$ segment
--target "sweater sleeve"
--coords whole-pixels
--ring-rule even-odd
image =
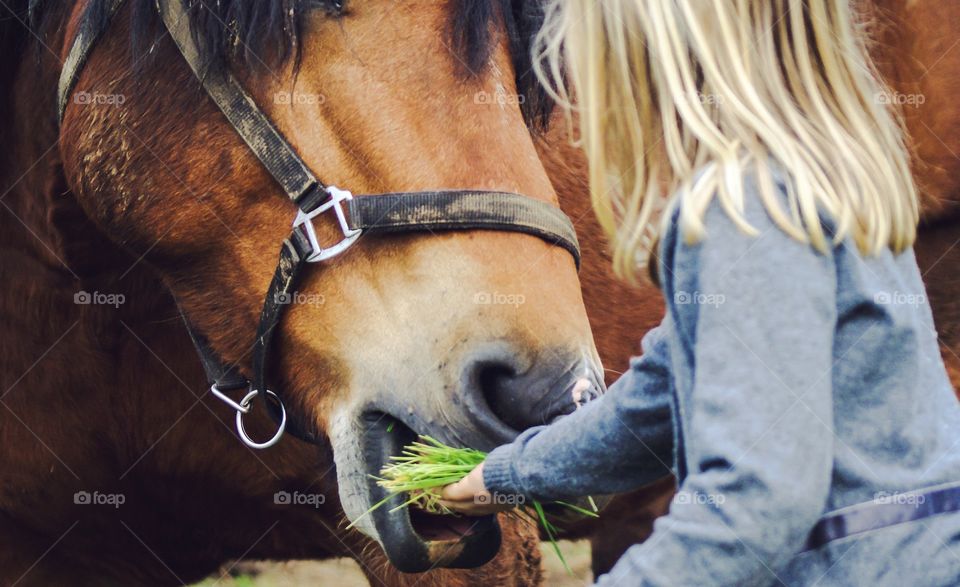
[[[831,481],[834,432],[832,392],[833,338],[836,326],[836,271],[833,258],[791,238],[771,222],[758,204],[746,218],[760,233],[759,237],[744,235],[714,202],[705,219],[707,237],[698,245],[686,245],[678,238],[672,274],[693,274],[684,284],[696,287],[673,305],[693,339],[691,351],[695,367],[690,398],[682,405],[684,450],[688,471],[668,515],[656,521],[651,539],[630,549],[599,585],[745,585],[778,583],[775,572],[803,547],[806,537],[826,507]]]
[[[552,424],[526,430],[511,444],[497,448],[488,455],[484,467],[484,481],[489,491],[502,494],[514,494],[545,501],[579,496],[609,494],[630,490],[671,474],[674,440],[671,412],[671,383],[669,351],[667,341],[669,326],[666,321],[646,335],[642,342],[643,355],[631,361],[630,369],[600,398]]]

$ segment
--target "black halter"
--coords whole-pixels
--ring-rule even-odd
[[[572,222],[556,207],[518,194],[476,191],[420,192],[354,197],[348,192],[322,184],[234,77],[224,68],[202,69],[200,53],[192,35],[188,8],[182,0],[155,0],[161,19],[192,70],[223,114],[299,210],[290,236],[282,243],[278,265],[267,292],[258,327],[252,361],[252,380],[248,381],[233,365],[227,365],[184,317],[214,394],[236,410],[238,431],[243,441],[254,448],[265,448],[278,442],[285,428],[302,440],[317,441],[313,428],[292,420],[289,425],[281,400],[268,386],[271,340],[302,272],[308,263],[322,262],[344,252],[363,234],[427,232],[483,229],[524,233],[569,250],[579,269],[580,251]],[[61,74],[58,104],[60,121],[64,115],[71,94],[87,58],[104,30],[87,19],[82,23]],[[280,427],[277,433],[269,442],[256,443],[247,436],[241,419],[262,390]],[[317,241],[313,219],[328,212],[334,214],[342,232],[341,242],[324,248]],[[248,389],[242,400],[235,401],[226,392]],[[111,18],[125,0],[113,0],[108,9]]]

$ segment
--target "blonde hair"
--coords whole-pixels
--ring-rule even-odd
[[[614,269],[632,282],[657,239],[653,221],[667,194],[677,194],[672,206],[682,201],[680,225],[686,241],[693,243],[705,237],[703,215],[714,198],[744,232],[757,233],[744,219],[743,173],[755,171],[765,209],[778,226],[792,237],[824,251],[829,247],[818,213],[824,212],[836,222],[835,243],[851,235],[863,254],[876,254],[886,247],[901,252],[915,241],[919,212],[902,122],[869,58],[864,33],[846,0],[554,0],[548,6],[546,23],[537,40],[536,72],[565,109],[579,114],[579,143],[589,157],[592,203],[601,224],[614,243]],[[773,166],[782,169],[789,179],[787,205],[775,196]]]

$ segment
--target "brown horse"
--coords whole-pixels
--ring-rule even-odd
[[[210,395],[173,300],[225,361],[248,368],[250,344],[280,244],[296,211],[208,98],[155,18],[152,0],[130,0],[113,20],[83,69],[58,129],[55,100],[58,76],[79,26],[105,6],[100,1],[39,5],[45,24],[27,32],[25,1],[4,12],[2,144],[15,146],[2,159],[2,386],[0,476],[0,583],[30,585],[176,584],[200,580],[229,558],[356,558],[372,581],[396,585],[535,584],[540,576],[534,527],[503,519],[503,549],[494,561],[472,572],[442,569],[459,562],[461,533],[495,544],[494,523],[471,533],[446,517],[422,516],[387,538],[379,521],[367,528],[388,552],[424,548],[434,571],[425,576],[403,575],[387,563],[383,550],[357,530],[345,530],[344,509],[356,520],[371,504],[369,474],[377,472],[384,448],[369,439],[422,433],[486,449],[506,440],[497,430],[518,431],[574,409],[571,388],[578,377],[601,377],[574,266],[567,252],[525,235],[480,231],[439,235],[363,238],[346,254],[307,274],[278,334],[275,372],[289,409],[330,438],[314,446],[291,438],[261,454],[244,449],[232,432],[232,412]],[[511,191],[556,204],[556,197],[518,104],[514,72],[529,41],[522,4],[490,1],[318,2],[296,22],[288,22],[285,1],[236,0],[199,6],[196,30],[203,41],[225,36],[223,27],[274,27],[277,33],[255,46],[256,35],[243,36],[257,65],[236,68],[257,103],[323,180],[365,194],[461,187]],[[252,434],[269,434],[273,423],[259,410]],[[269,58],[297,39],[296,58]]]
[[[193,201],[152,198],[147,201],[176,204],[165,214],[152,213],[122,219],[127,229],[112,233],[104,220],[119,211],[108,209],[117,187],[87,194],[86,211],[77,206],[74,199],[88,178],[65,176],[61,169],[65,160],[53,147],[58,133],[51,112],[58,60],[42,51],[39,68],[24,56],[0,66],[4,92],[0,115],[3,145],[18,145],[17,150],[0,160],[3,198],[2,266],[4,274],[3,319],[3,405],[0,426],[5,438],[3,457],[0,532],[0,582],[27,584],[103,584],[112,580],[126,584],[154,584],[193,580],[228,558],[320,558],[328,556],[351,556],[359,560],[373,583],[402,584],[417,582],[393,571],[373,543],[352,532],[339,532],[340,511],[334,481],[327,475],[333,454],[290,440],[260,456],[243,450],[229,431],[231,413],[203,394],[202,376],[166,289],[169,278],[157,266],[175,266],[197,253],[190,248],[197,204],[210,205],[208,193],[220,193],[231,179],[238,178],[233,191],[245,193],[263,186],[252,207],[273,190],[261,173],[190,80],[171,47],[161,43],[159,60],[173,69],[162,73],[180,82],[184,96],[153,97],[163,108],[150,114],[158,118],[138,122],[157,132],[157,119],[165,126],[174,124],[178,131],[205,119],[189,133],[195,144],[204,143],[200,154],[169,152],[190,147],[181,141],[148,135],[142,143],[132,132],[118,133],[119,150],[127,164],[100,168],[103,162],[85,161],[86,170],[108,175],[100,180],[113,183],[112,173],[125,177],[128,169],[142,167],[126,186],[147,182],[152,195],[168,188],[173,195],[191,188],[198,191]],[[960,64],[949,52],[955,39],[942,11],[959,12],[954,1],[924,8],[902,2],[883,4],[888,16],[914,26],[887,30],[876,50],[897,88],[910,89],[918,83],[928,102],[914,111],[907,110],[907,118],[918,145],[918,172],[926,191],[941,206],[928,206],[930,220],[917,251],[929,272],[929,286],[944,339],[946,359],[955,366],[956,339],[957,309],[951,291],[956,292],[955,268],[957,259],[951,235],[952,203],[957,190],[950,180],[957,163],[944,153],[960,149],[950,139],[958,117],[950,117],[951,108],[930,106],[949,99],[950,75]],[[391,132],[396,140],[408,140],[407,127],[416,123],[416,105],[410,105],[402,126],[384,113],[353,103],[354,110],[321,116],[308,116],[284,123],[284,112],[270,112],[299,141],[298,129],[306,135],[322,133],[313,126],[351,115],[350,124],[363,124],[369,115],[374,132],[337,145],[332,156],[337,164],[384,169],[390,181],[372,181],[368,191],[421,187],[441,172],[454,182],[438,186],[491,185],[539,194],[516,185],[532,171],[514,169],[487,176],[495,165],[484,165],[488,136],[476,131],[464,135],[471,123],[492,113],[467,111],[467,116],[450,118],[451,128],[415,125],[418,146],[427,145],[421,156],[434,154],[430,136],[449,149],[447,160],[436,156],[427,165],[416,159],[409,170],[392,168],[397,153],[389,152]],[[605,364],[610,368],[608,379],[636,352],[640,335],[660,318],[659,296],[654,290],[633,290],[621,285],[609,274],[599,233],[584,198],[583,162],[576,150],[568,147],[561,126],[554,125],[550,134],[537,143],[545,168],[569,215],[578,219],[584,251],[583,295]],[[539,577],[533,537],[528,530],[507,526],[504,553],[481,571],[470,574],[438,570],[427,575],[422,584],[459,584],[478,580],[486,584],[534,584]],[[621,546],[646,533],[646,525],[659,508],[643,508],[658,494],[661,505],[668,500],[663,491],[649,491],[626,501],[620,513],[604,515],[604,527],[599,534],[601,565],[614,558]],[[230,308],[207,300],[208,314],[222,313],[219,323],[236,323],[239,330],[251,331],[266,273],[250,273],[248,282],[226,273],[228,263],[217,261],[216,274],[231,292]],[[256,215],[241,215],[245,220],[229,226],[240,227],[228,254],[243,257],[248,265],[271,265],[274,251],[251,233],[270,229],[281,235],[283,222],[274,226],[276,214],[265,198]],[[379,330],[357,339],[329,328],[325,335],[337,337],[336,345],[357,341],[350,350],[367,353],[362,368],[375,370],[369,376],[393,382],[393,355],[404,351],[400,340],[382,340],[396,334]],[[351,100],[358,88],[385,87],[384,79],[397,82],[392,76],[414,68],[400,62],[389,75],[345,70],[343,63],[319,83],[323,63],[315,63],[311,73],[309,61],[299,77],[317,82],[328,98],[338,91]],[[98,80],[95,71],[124,71],[129,63],[124,26],[118,26],[100,52],[86,87],[110,87],[115,78],[104,73]],[[507,75],[501,86],[487,87],[483,96],[498,96],[491,104],[503,107],[502,140],[511,146],[515,160],[527,147],[522,139],[511,134],[519,115],[509,98],[512,82]],[[436,57],[442,52],[436,46],[444,25],[419,19],[404,36],[403,43],[388,43],[388,37],[379,37],[380,45],[371,50],[372,39],[361,44],[359,55],[383,55],[382,50],[393,49],[386,57],[403,58],[397,52],[418,33],[433,40]],[[117,308],[87,306],[78,308],[70,302],[81,284],[86,289],[126,294],[128,302]],[[109,496],[112,488],[130,500],[115,508],[74,507],[72,490],[98,490]],[[351,39],[380,16],[379,26],[400,26],[403,21],[383,11],[373,16],[365,5],[357,1],[356,23],[349,23]],[[302,494],[331,496],[327,503],[297,507],[274,504],[273,492],[298,489]],[[174,222],[179,216],[180,238],[153,248],[146,256],[149,268],[137,259],[155,243],[136,243],[145,232],[167,229],[178,232]],[[394,292],[379,291],[376,300],[354,301],[355,307],[377,309],[411,299]],[[437,77],[419,81],[431,87],[420,98],[438,95],[457,79],[447,63],[448,80]],[[404,270],[401,281],[437,278],[441,269],[414,265]],[[118,130],[109,121],[124,108],[95,112],[104,142]],[[366,293],[392,280],[366,271],[360,280],[348,279]],[[563,298],[563,288],[551,272],[550,304],[577,306],[578,301]],[[182,183],[162,166],[169,159],[192,164]],[[302,289],[329,295],[343,286],[321,284],[317,278]],[[432,340],[428,331],[440,316],[431,315],[411,340]],[[61,59],[64,41],[51,32],[43,41]],[[452,245],[474,263],[470,270],[482,269],[488,258]],[[625,533],[621,513],[644,520],[631,534]],[[455,309],[450,300],[434,298],[416,300],[426,306]],[[242,333],[234,333],[237,341],[222,340],[223,348],[236,345],[235,356],[244,354]],[[187,283],[212,270],[193,273],[189,266],[175,271]],[[461,169],[465,151],[478,161],[478,169]],[[303,364],[286,358],[283,370],[305,371]],[[506,47],[499,46],[495,59],[505,73]],[[309,320],[301,328],[326,328],[326,319]],[[3,55],[13,55],[12,44],[20,41],[6,35]],[[363,64],[390,70],[389,63],[372,58]],[[352,83],[336,89],[337,75],[352,76]],[[510,249],[510,266],[523,251],[504,241]],[[326,142],[314,152],[318,158],[332,149]],[[313,371],[308,370],[290,378],[309,381]],[[468,344],[485,335],[471,331],[463,344]],[[150,153],[154,140],[171,147]],[[211,162],[209,153],[224,149],[220,161]],[[429,179],[393,177],[425,172]],[[500,266],[496,276],[510,277],[510,268]],[[48,31],[54,31],[70,17],[63,15],[61,21],[50,25]],[[371,144],[360,140],[371,135],[384,142]],[[437,119],[450,105],[430,110]],[[520,314],[523,325],[542,323]],[[440,7],[426,10],[440,21]],[[392,261],[405,261],[406,254],[394,253]],[[348,156],[342,153],[357,144],[363,145]],[[474,83],[490,82],[488,71]],[[354,173],[361,182],[367,172],[362,169]],[[482,239],[502,240],[500,235],[483,235]],[[140,74],[144,80],[156,71],[148,69]],[[472,145],[464,137],[483,137]],[[539,165],[524,159],[524,164],[538,170]],[[518,292],[530,292],[525,280]],[[429,246],[427,239],[410,246]],[[284,333],[295,331],[293,326],[285,324]],[[403,109],[391,111],[391,116],[403,115]],[[338,126],[336,132],[358,129]],[[447,328],[458,321],[445,318]],[[395,327],[408,330],[410,321]],[[334,58],[336,51],[327,50],[327,58]],[[222,182],[210,174],[224,174]],[[121,241],[125,248],[118,248],[113,241]],[[922,37],[909,29],[924,31]],[[442,370],[439,360],[432,368]],[[419,55],[418,65],[427,65]],[[393,102],[382,106],[398,108]],[[371,243],[369,255],[376,254]],[[332,375],[325,370],[323,380]],[[143,228],[140,223],[157,225]],[[497,317],[487,314],[484,321]]]

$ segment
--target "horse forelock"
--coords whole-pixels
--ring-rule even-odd
[[[193,13],[193,32],[208,67],[239,66],[255,72],[291,59],[298,65],[302,56],[300,38],[304,18],[313,11],[324,10],[334,18],[340,18],[361,0],[197,0]],[[463,66],[458,73],[465,76],[477,76],[486,70],[493,48],[499,39],[495,31],[500,30],[506,35],[516,71],[518,93],[525,97],[521,105],[528,123],[538,127],[545,126],[553,106],[532,72],[531,49],[534,38],[542,23],[544,0],[450,0],[451,12],[448,30],[444,32]],[[40,36],[60,30],[66,14],[72,11],[74,3],[60,0],[19,0],[12,5]],[[129,28],[134,55],[143,55],[158,34],[154,0],[128,0],[132,5]],[[83,17],[103,26],[108,17],[111,0],[88,0]]]

